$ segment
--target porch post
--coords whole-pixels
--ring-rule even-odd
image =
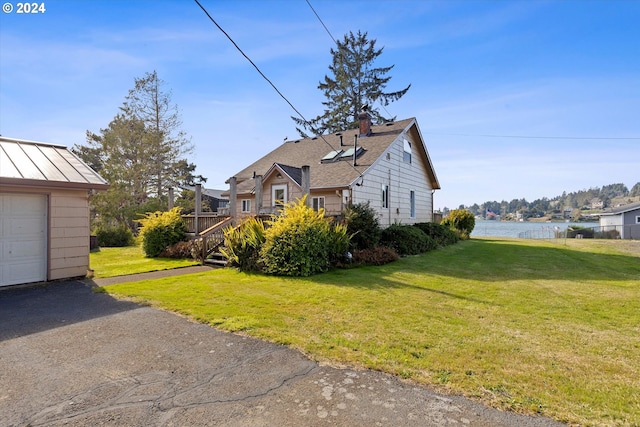
[[[256,175],[255,178],[255,209],[256,215],[259,215],[262,207],[263,199],[263,183],[262,179],[264,177],[261,175]]]
[[[306,206],[310,206],[311,202],[310,197],[310,166],[305,165],[300,169],[302,170],[301,177],[301,182],[303,198],[306,194]]]
[[[199,228],[199,217],[201,213],[201,203],[202,199],[201,194],[201,184],[196,184],[195,189],[195,235],[198,236],[200,231]]]
[[[229,179],[230,189],[229,212],[230,217],[232,218],[232,222],[235,223],[237,216],[237,190],[236,177],[232,177]]]
[[[169,187],[168,190],[168,208],[169,210],[173,209],[174,205],[174,191],[173,187]]]

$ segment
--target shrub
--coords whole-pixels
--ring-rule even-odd
[[[330,220],[324,217],[324,210],[315,211],[306,205],[306,197],[295,203],[290,203],[285,206],[281,215],[273,218],[265,232],[266,239],[261,251],[261,259],[264,264],[264,272],[277,275],[292,276],[308,276],[328,270],[332,263],[348,250],[349,239],[345,225],[332,224]]]
[[[220,253],[228,260],[228,266],[237,267],[242,271],[262,271],[262,264],[260,260],[260,251],[265,241],[265,227],[263,222],[255,218],[249,218],[235,228],[228,227],[224,232],[224,246],[220,249]]]
[[[134,241],[134,237],[130,228],[125,224],[121,224],[116,226],[102,226],[96,229],[95,233],[98,242],[98,246],[105,247],[124,247],[133,245]]]
[[[383,265],[398,260],[399,257],[396,251],[392,248],[380,246],[373,247],[375,248],[361,249],[354,249],[352,256],[352,262],[357,265]]]
[[[138,220],[142,227],[140,233],[142,240],[142,247],[147,257],[156,257],[166,248],[180,241],[185,240],[186,234],[186,226],[180,214],[180,208],[175,208],[167,212],[154,212],[146,213],[144,218]]]
[[[451,210],[448,216],[443,219],[442,224],[456,231],[461,239],[468,239],[475,226],[475,219],[472,213],[464,209]]]
[[[174,244],[164,249],[159,255],[159,257],[170,258],[194,258],[193,255],[194,250],[197,245],[196,240],[192,240],[188,241],[181,241]]]
[[[441,224],[435,223],[426,222],[424,223],[417,223],[413,225],[422,230],[426,234],[434,240],[435,240],[438,246],[442,247],[454,244],[458,242],[459,238],[457,234],[449,228]]]
[[[381,231],[380,245],[394,249],[400,256],[420,254],[437,248],[437,243],[420,229],[410,225],[404,225],[394,224]]]
[[[349,206],[343,213],[348,235],[350,236],[350,249],[362,249],[373,248],[378,245],[380,238],[381,230],[376,212],[368,203],[361,203]]]

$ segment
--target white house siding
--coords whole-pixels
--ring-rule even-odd
[[[612,215],[608,216],[601,216],[600,219],[600,226],[603,227],[612,226],[611,230],[612,229],[615,229],[616,226],[619,227],[623,225],[622,220],[622,215]],[[607,230],[602,230],[605,231]]]
[[[316,190],[311,190],[308,200],[308,206],[313,208],[313,199],[324,197],[324,204],[325,214],[331,216],[341,214],[348,200],[346,197],[343,203],[342,195],[344,190],[340,189],[336,190],[332,189],[318,189]]]
[[[410,224],[432,221],[432,191],[427,175],[426,165],[415,142],[409,134],[401,134],[388,149],[364,175],[362,186],[353,186],[353,203],[369,203],[379,214],[380,225],[384,227],[395,223]],[[412,160],[410,164],[403,161],[404,146],[403,139],[405,138],[412,143]],[[382,208],[382,188],[384,184],[389,185],[390,194],[389,203],[389,208]],[[415,193],[415,218],[410,218],[410,193],[413,189]]]
[[[54,280],[73,277],[85,276],[89,267],[89,241],[90,231],[88,197],[87,190],[57,190],[50,193],[50,259],[49,280]]]

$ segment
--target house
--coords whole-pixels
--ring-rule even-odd
[[[440,186],[417,122],[414,118],[373,126],[369,114],[363,111],[359,114],[360,128],[321,136],[285,142],[274,150],[246,167],[228,180],[230,187],[228,194],[230,215],[237,218],[253,215],[273,213],[281,205],[307,195],[307,203],[315,209],[324,208],[326,215],[339,215],[347,205],[368,202],[377,213],[382,227],[395,223],[408,224],[433,221],[433,194]]]
[[[640,239],[640,202],[638,202],[609,209],[600,214],[600,221],[599,221],[602,232],[618,232],[621,239]]]
[[[64,146],[52,144],[0,137],[0,286],[46,281],[85,276],[89,267],[90,228],[89,223],[89,191],[108,189],[108,183]]]
[[[592,198],[590,202],[590,207],[592,210],[596,210],[603,209],[604,207],[604,201],[598,198]]]
[[[205,202],[208,205],[210,212],[219,212],[225,211],[228,207],[229,202],[228,198],[227,198],[222,195],[226,190],[212,189],[201,188],[201,200]],[[180,187],[181,189],[196,192],[197,186],[191,186],[185,185]]]

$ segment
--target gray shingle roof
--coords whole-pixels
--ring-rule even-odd
[[[603,212],[602,215],[615,215],[624,213],[640,209],[640,202],[635,202],[637,203],[633,203],[620,206],[608,209]]]
[[[96,189],[108,189],[108,183],[99,175],[77,157],[64,146],[53,144],[0,137],[0,184],[13,185],[53,186],[60,187]]]
[[[254,184],[252,178],[256,175],[263,175],[277,162],[281,167],[300,168],[306,165],[310,166],[311,189],[345,187],[351,184],[372,165],[388,148],[400,134],[415,124],[415,119],[411,118],[382,125],[372,126],[372,132],[370,136],[358,138],[358,146],[364,149],[363,153],[357,157],[357,165],[353,167],[352,157],[330,162],[322,161],[331,151],[348,150],[354,146],[354,136],[359,133],[359,129],[353,129],[342,132],[342,147],[339,134],[329,134],[318,137],[289,141],[284,143],[263,157],[254,162],[236,174],[238,194],[249,193],[253,190]],[[435,188],[439,188],[435,174],[431,178]]]

